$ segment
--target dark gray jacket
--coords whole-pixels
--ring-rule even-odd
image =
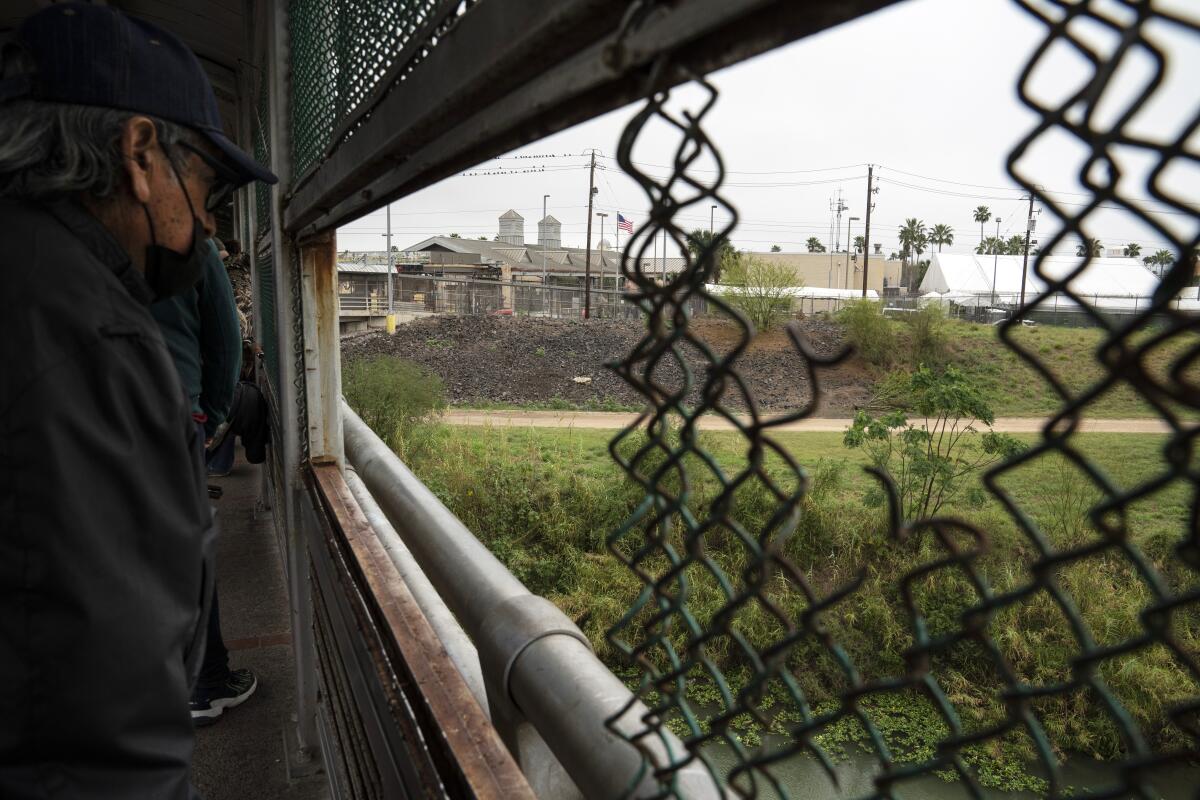
[[[203,610],[211,593],[212,518],[196,448],[201,446],[173,363],[147,307],[150,289],[106,230],[79,206],[67,202],[50,207],[0,200],[0,798],[188,798],[193,732],[187,703],[202,651]]]

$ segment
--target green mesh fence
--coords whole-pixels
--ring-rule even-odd
[[[254,157],[257,162],[269,166],[271,162],[271,149],[268,123],[270,112],[268,91],[263,80],[256,97],[253,126],[255,132],[254,141]],[[256,181],[254,185],[256,220],[255,240],[260,239],[271,230],[271,186],[261,181]]]
[[[403,64],[405,72],[417,64],[436,43],[436,37],[473,4],[462,0],[292,0],[289,6],[289,29],[291,49],[291,122],[293,174],[300,179],[322,159],[338,133],[348,134],[353,127],[349,120],[359,119],[377,86],[396,64]]]
[[[279,390],[280,366],[277,330],[277,316],[275,266],[272,251],[268,248],[258,254],[256,262],[258,289],[258,306],[261,319],[261,330],[257,332],[257,338],[263,350],[263,355],[269,379],[276,392]]]
[[[1091,268],[1089,255],[1071,275],[1055,274],[1036,256],[1032,266],[1054,293],[1069,295],[1105,334],[1097,353],[1101,378],[1069,388],[1048,355],[1023,340],[1019,314],[999,329],[995,347],[1015,351],[1058,393],[1062,405],[1032,445],[986,472],[978,501],[995,509],[986,528],[959,518],[906,514],[903,495],[912,477],[875,470],[868,482],[884,503],[876,513],[849,504],[823,516],[818,500],[833,479],[827,469],[803,466],[772,431],[814,411],[825,369],[847,355],[819,355],[794,328],[795,378],[814,388],[810,406],[781,418],[762,415],[738,368],[755,330],[726,297],[706,291],[721,242],[733,232],[738,216],[722,194],[721,156],[704,130],[717,90],[697,78],[706,96],[686,113],[673,111],[666,91],[655,91],[621,137],[617,160],[647,194],[651,221],[632,236],[621,268],[648,320],[646,334],[613,369],[644,397],[649,410],[612,442],[611,454],[644,494],[636,512],[608,538],[609,549],[634,578],[627,612],[607,636],[634,669],[638,695],[650,708],[634,746],[673,730],[688,748],[677,763],[647,762],[665,796],[682,797],[674,777],[681,765],[702,759],[718,782],[744,797],[922,797],[936,775],[959,781],[959,796],[983,797],[985,787],[1023,785],[1052,796],[1159,798],[1169,770],[1200,762],[1200,479],[1195,446],[1200,432],[1200,318],[1173,309],[1171,300],[1193,280],[1200,214],[1162,179],[1173,168],[1196,169],[1200,104],[1194,92],[1169,132],[1137,126],[1137,111],[1154,98],[1167,60],[1157,30],[1196,40],[1200,25],[1160,3],[1018,2],[1045,30],[1017,87],[1040,123],[1010,156],[1009,171],[1062,225],[1043,251],[1081,241],[1099,208],[1118,205],[1167,242],[1176,257],[1150,307],[1116,321],[1073,292],[1068,281]],[[1108,392],[1130,391],[1156,411],[1166,430],[1144,478],[1121,484],[1102,468],[1078,428]],[[1078,164],[1092,197],[1061,205],[1041,192],[1022,167],[1025,151],[1057,136],[1083,148]],[[667,286],[640,266],[662,231],[683,246],[693,210],[712,205],[731,223]],[[1026,94],[1055,48],[1075,53],[1092,66],[1086,80],[1055,104],[1041,104]],[[670,175],[646,174],[631,157],[645,128],[671,131],[679,142]],[[736,342],[709,343],[684,310],[697,297],[738,326]],[[1117,142],[1150,168],[1142,185],[1094,178]],[[1059,521],[1012,490],[1013,480],[1052,464],[1060,476],[1038,502],[1059,513]],[[732,457],[697,429],[706,413],[735,425],[741,457]],[[1076,787],[1064,772],[1064,761],[1075,751],[1104,755]],[[1149,70],[1141,95],[1113,83],[1122,64],[1137,60]],[[1148,517],[1167,509],[1169,534],[1146,534]],[[1200,773],[1192,771],[1176,797],[1200,797]],[[856,757],[865,779],[847,787],[843,763]],[[689,372],[684,354],[707,361],[703,374]],[[1002,773],[1011,756],[1024,766],[1019,775]],[[647,83],[655,90],[659,71],[674,66],[664,57]]]

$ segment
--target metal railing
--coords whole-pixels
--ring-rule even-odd
[[[477,649],[493,720],[519,752],[516,730],[522,720],[531,724],[585,796],[599,800],[628,796],[653,796],[657,780],[645,769],[644,752],[657,765],[675,764],[686,753],[678,739],[668,732],[639,742],[642,751],[629,745],[650,713],[597,658],[584,634],[552,602],[532,594],[343,402],[346,454],[362,482]],[[689,798],[721,797],[723,793],[698,761],[694,767],[682,767],[677,778]],[[470,652],[457,647],[466,659]],[[540,771],[529,765],[527,773]]]

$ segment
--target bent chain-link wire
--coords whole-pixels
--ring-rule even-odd
[[[804,752],[813,755],[836,785],[833,758],[816,739],[839,723],[858,724],[879,765],[871,798],[891,798],[912,779],[953,772],[974,798],[983,794],[972,758],[979,748],[1018,736],[1032,744],[1052,796],[1064,796],[1059,752],[1038,710],[1045,702],[1084,694],[1120,733],[1124,754],[1106,785],[1074,796],[1155,798],[1155,769],[1200,759],[1200,660],[1173,631],[1178,618],[1200,615],[1200,474],[1195,463],[1200,319],[1171,305],[1193,276],[1198,212],[1164,187],[1163,175],[1171,166],[1200,160],[1190,142],[1200,124],[1200,106],[1181,110],[1189,121],[1170,142],[1151,141],[1128,126],[1162,82],[1165,58],[1146,26],[1176,25],[1195,36],[1197,24],[1141,1],[1117,3],[1014,0],[1048,28],[1019,81],[1020,97],[1042,120],[1008,158],[1009,173],[1063,223],[1041,252],[1083,236],[1084,223],[1099,207],[1118,205],[1155,229],[1179,254],[1149,307],[1116,323],[1071,288],[1093,259],[1089,255],[1066,277],[1049,274],[1040,255],[1032,267],[1048,287],[1000,329],[1000,338],[1053,387],[1063,402],[1033,447],[986,473],[984,485],[1007,511],[1035,554],[1014,586],[993,590],[979,562],[991,550],[988,532],[956,517],[903,520],[896,488],[886,473],[872,470],[888,498],[888,543],[897,548],[928,538],[936,555],[889,582],[912,632],[897,675],[863,676],[828,624],[867,579],[865,571],[838,589],[823,590],[782,552],[803,511],[810,476],[770,434],[772,427],[811,415],[819,399],[819,370],[847,356],[819,357],[794,328],[787,331],[814,390],[807,406],[782,418],[764,419],[737,367],[755,332],[743,315],[707,288],[738,215],[720,192],[724,176],[721,157],[702,127],[718,93],[701,77],[692,81],[705,95],[696,113],[671,112],[664,73],[674,66],[663,56],[648,76],[648,100],[622,133],[617,160],[650,200],[649,218],[628,242],[620,268],[648,322],[645,335],[613,370],[647,400],[648,409],[610,442],[610,454],[644,495],[634,513],[606,539],[609,551],[634,574],[642,588],[626,614],[608,632],[608,641],[641,671],[636,694],[650,708],[631,742],[641,748],[665,798],[681,796],[675,773],[696,759],[742,797],[794,796],[773,772],[775,764]],[[1170,426],[1159,474],[1130,489],[1117,486],[1078,444],[1075,431],[1095,400],[1116,387],[1132,387]],[[1059,456],[1086,477],[1103,498],[1088,511],[1097,538],[1059,549],[1005,488],[1003,478],[1048,456]],[[1101,675],[1114,660],[1161,645],[1194,682],[1193,693],[1168,710],[1167,717],[1189,745],[1158,752]],[[1022,318],[1057,292],[1075,302],[1107,335],[1097,354],[1106,374],[1082,391],[1073,391],[1015,336]],[[1141,634],[1099,644],[1059,574],[1080,564],[1105,569],[1101,558],[1120,557],[1150,598],[1140,614]],[[1076,648],[1066,678],[1037,683],[1012,664],[993,634],[997,618],[1048,600],[1060,612]],[[1173,551],[1190,579],[1169,581],[1129,534],[1130,507],[1180,483],[1189,487],[1190,514]],[[1020,169],[1024,152],[1046,134],[1070,134],[1091,152],[1079,173],[1093,197],[1075,213],[1045,194]],[[947,732],[929,757],[897,758],[871,711],[873,701],[914,693],[926,699]],[[1000,713],[970,727],[938,678],[937,663],[962,648],[971,648],[994,688]],[[1093,77],[1061,104],[1039,104],[1028,87],[1048,51],[1065,43],[1092,63]],[[1151,197],[1187,217],[1186,235],[1161,223],[1118,185],[1114,147],[1135,148],[1157,160],[1147,185]],[[1096,105],[1112,101],[1114,71],[1134,52],[1150,56],[1158,72],[1113,124],[1096,123]],[[918,590],[931,579],[959,577],[971,594],[952,627],[936,629],[922,609]],[[745,467],[728,476],[698,436],[697,422],[704,413],[722,417],[734,426],[746,451]],[[659,179],[640,170],[631,153],[644,130],[654,124],[678,135],[670,176]],[[831,661],[844,682],[836,703],[814,708],[796,679],[814,653]],[[687,308],[699,298],[738,329],[734,345],[720,354],[691,327]],[[694,256],[680,215],[713,203],[731,220]],[[657,280],[645,254],[665,231],[684,254],[686,268],[663,283]],[[773,497],[775,513],[753,530],[737,511],[738,491],[753,488]],[[725,601],[719,612],[702,619],[688,603],[697,579],[716,583]],[[774,641],[754,644],[738,629],[738,615],[753,612],[774,620]],[[671,723],[688,749],[668,764],[655,761],[646,742],[662,738]],[[746,666],[748,678],[736,693],[710,650],[727,647]],[[778,733],[783,718],[786,744],[750,748],[735,732],[747,724]],[[713,542],[738,543],[746,562],[731,575],[708,552]],[[720,702],[709,720],[686,692],[696,681],[713,686]],[[1147,356],[1169,342],[1190,343],[1165,371],[1151,369]],[[1083,22],[1112,32],[1110,50],[1100,52],[1075,32]],[[702,504],[692,492],[697,473],[717,480],[718,496]],[[737,763],[723,776],[708,753],[716,742],[728,748]],[[707,365],[703,376],[690,372],[684,353],[700,353]],[[780,600],[789,595],[802,599],[803,612],[790,617]],[[697,163],[716,163],[716,178],[695,178]],[[1094,181],[1094,164],[1107,164],[1111,180]]]

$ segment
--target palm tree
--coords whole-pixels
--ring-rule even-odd
[[[1010,255],[1020,255],[1024,252],[1025,241],[1024,237],[1019,235],[1012,235],[1005,243],[1003,253]]]
[[[813,236],[808,238],[806,245],[807,251],[810,253],[821,253],[827,250],[817,237]]]
[[[1141,249],[1139,244],[1135,243],[1129,243],[1124,248],[1124,254],[1126,257],[1135,258],[1139,256]]]
[[[859,235],[854,237],[853,244],[855,252],[862,252],[865,246],[865,239],[863,235]]]
[[[724,265],[736,256],[736,251],[729,240],[721,232],[713,233],[706,229],[696,228],[686,235],[686,245],[693,257],[698,258],[702,252],[712,244],[714,240],[718,240],[717,251],[714,260],[712,278],[714,283],[719,283]]]
[[[976,254],[985,254],[989,255],[998,254],[1005,254],[1006,250],[1006,243],[1002,238],[991,236],[984,238],[976,248]]]
[[[1101,240],[1095,238],[1087,237],[1083,243],[1077,246],[1076,256],[1081,257],[1087,256],[1089,253],[1094,257],[1098,257],[1102,255],[1103,251]]]
[[[902,270],[902,284],[910,287],[910,257],[916,250],[918,237],[923,237],[925,229],[924,223],[916,218],[908,218],[900,229],[898,236],[902,248],[901,253],[903,259]]]
[[[938,246],[938,252],[940,253],[943,245],[952,245],[954,241],[954,235],[952,227],[948,225],[939,223],[934,225],[929,234],[929,241]]]
[[[922,230],[915,238],[913,244],[914,250],[916,254],[916,260],[919,265],[920,262],[920,256],[924,251],[926,247],[930,244],[930,239],[927,233]]]
[[[1154,270],[1157,275],[1162,276],[1166,271],[1168,267],[1174,263],[1175,257],[1171,251],[1163,249],[1155,252],[1152,257],[1152,261],[1158,268]]]
[[[974,211],[974,221],[980,223],[981,227],[981,244],[985,237],[984,228],[984,224],[990,220],[992,216],[988,207],[980,204]]]

